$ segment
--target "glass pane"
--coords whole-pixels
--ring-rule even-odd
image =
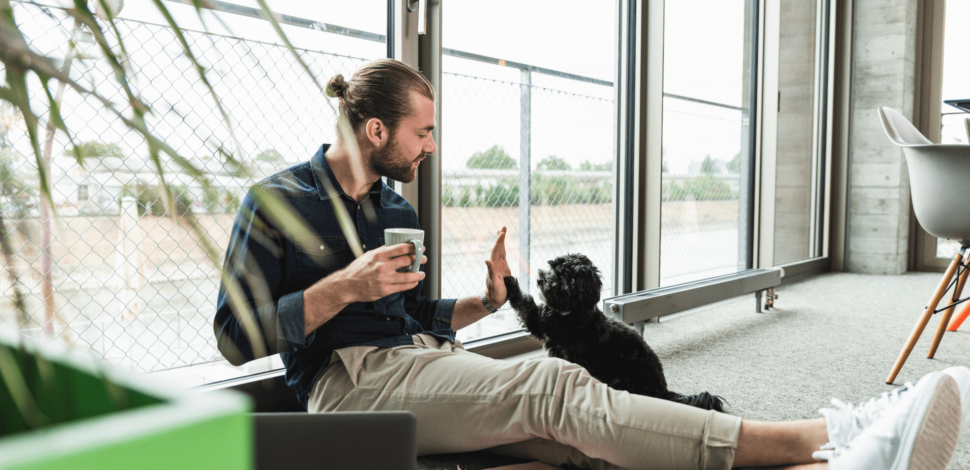
[[[946,239],[937,239],[937,247],[936,256],[941,258],[952,259],[954,255],[958,253],[960,248],[960,244],[958,241]]]
[[[442,163],[442,298],[460,298],[484,290],[485,264],[497,230],[504,225],[509,229],[506,245],[513,274],[535,295],[535,271],[545,268],[548,260],[567,253],[585,253],[604,274],[604,294],[611,290],[613,223],[612,195],[614,151],[614,114],[613,83],[617,38],[615,12],[612,8],[589,8],[587,3],[579,0],[522,2],[503,0],[496,2],[453,2],[442,12],[448,33],[443,36],[444,57],[441,159]],[[506,308],[458,332],[461,340],[466,341],[521,329],[511,310]],[[521,197],[528,183],[530,198]],[[549,75],[551,71],[565,72],[566,76]]]
[[[819,153],[817,144],[818,122],[815,111],[818,107],[819,76],[817,26],[817,2],[798,0],[781,0],[780,8],[779,64],[778,68],[779,96],[776,161],[774,251],[774,264],[778,265],[818,256],[817,186]]]
[[[970,30],[965,26],[966,18],[970,17],[970,1],[947,1],[945,8],[945,26],[944,30],[942,100],[970,100],[970,80],[966,80],[970,73],[970,61],[965,60],[970,49]],[[970,130],[966,122],[970,114],[943,103],[941,125],[941,144],[970,144]],[[937,257],[950,259],[959,249],[959,242],[947,240],[937,240]]]
[[[27,319],[15,315],[7,276],[1,281],[0,320],[29,336],[50,336],[112,363],[143,371],[155,371],[222,361],[211,329],[222,261],[211,262],[181,218],[191,212],[219,250],[225,250],[231,225],[244,193],[254,182],[291,165],[308,160],[321,143],[334,141],[335,118],[326,100],[284,47],[267,21],[239,14],[204,12],[212,34],[200,32],[203,26],[191,5],[164,2],[184,28],[184,36],[202,64],[233,125],[238,147],[234,146],[214,101],[163,19],[147,2],[127,2],[116,23],[128,51],[136,89],[153,108],[148,127],[210,178],[215,190],[208,193],[168,159],[164,161],[166,179],[177,187],[176,219],[168,218],[158,192],[159,177],[149,161],[146,143],[98,105],[66,89],[61,108],[75,142],[84,144],[88,164],[81,168],[70,155],[68,139],[60,132],[48,139],[42,131],[41,145],[51,150],[50,172],[57,219],[39,204],[38,171],[20,116],[9,109],[1,109],[0,167],[4,188],[0,201],[15,252],[9,267],[18,271],[26,295]],[[309,27],[283,26],[317,78],[324,81],[338,72],[348,76],[363,62],[386,55],[386,1],[368,0],[352,2],[327,1],[284,13],[370,33],[353,37]],[[12,10],[30,46],[62,64],[72,35],[77,39],[69,75],[118,103],[127,102],[109,66],[84,29],[77,30],[63,10],[16,2]],[[32,106],[47,119],[43,89],[31,82]],[[247,177],[218,153],[224,143],[253,176]]]
[[[746,254],[739,249],[739,235],[747,224],[746,211],[739,210],[742,167],[750,156],[746,126],[748,99],[749,2],[742,0],[692,0],[665,3],[662,186],[660,284],[666,286],[733,272],[746,266]]]

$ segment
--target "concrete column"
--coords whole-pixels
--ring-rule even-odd
[[[854,0],[851,118],[849,141],[849,175],[846,265],[849,272],[872,274],[898,274],[906,272],[910,213],[910,192],[908,171],[902,151],[889,141],[881,127],[877,112],[879,106],[895,108],[912,121],[914,111],[917,32],[917,0]]]

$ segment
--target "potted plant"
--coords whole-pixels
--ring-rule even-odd
[[[197,393],[172,387],[147,377],[105,366],[52,345],[18,337],[6,330],[0,330],[0,469],[144,469],[249,469],[252,465],[250,404],[247,399],[234,393],[218,392]]]

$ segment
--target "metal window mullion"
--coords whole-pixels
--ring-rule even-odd
[[[946,14],[946,2],[920,2],[918,17],[916,64],[917,76],[916,96],[914,100],[914,124],[932,142],[940,143],[942,127],[942,88],[944,29]],[[910,244],[910,249],[916,252],[912,264],[916,270],[931,270],[940,271],[944,270],[950,259],[937,257],[937,238],[922,229],[911,210],[911,222],[913,226],[910,232],[915,238]]]
[[[826,123],[824,127],[825,135],[825,143],[822,157],[825,169],[823,187],[824,202],[822,206],[821,220],[822,230],[822,240],[819,255],[828,258],[830,253],[833,196],[832,191],[833,175],[833,155],[835,131],[834,111],[836,102],[834,97],[836,88],[835,61],[837,57],[836,50],[837,21],[836,14],[839,0],[828,0],[828,5],[826,16],[826,27],[825,31],[826,43],[825,48],[826,52],[825,63],[826,68],[825,83],[824,117]]]
[[[395,56],[395,52],[396,36],[392,33],[395,29],[397,14],[395,6],[398,0],[387,0],[387,17],[386,34],[387,58],[393,59]]]
[[[759,169],[759,188],[758,263],[756,267],[767,268],[774,266],[774,236],[775,214],[776,163],[779,96],[780,23],[780,4],[776,2],[765,2],[764,15],[763,54],[761,115],[761,147]]]
[[[647,0],[645,14],[639,17],[645,26],[639,36],[646,39],[640,46],[642,50],[640,56],[643,66],[637,69],[640,73],[638,92],[644,96],[637,101],[644,111],[638,113],[637,129],[640,140],[638,147],[642,170],[638,179],[641,208],[638,213],[644,220],[638,227],[642,232],[639,237],[642,247],[637,260],[640,265],[640,278],[637,283],[638,290],[657,288],[660,284],[662,186],[662,156],[664,48],[665,0]]]
[[[822,38],[824,21],[823,15],[825,0],[816,0],[815,44],[814,51],[813,83],[812,132],[810,204],[809,215],[809,257],[817,256],[817,250],[820,240],[820,221],[818,217],[820,207],[819,203],[821,196],[819,184],[822,180],[821,175],[821,167],[819,159],[822,147],[822,127],[823,123],[822,112],[823,95],[821,94],[824,50],[819,45],[820,38]]]
[[[755,197],[757,182],[756,176],[757,146],[757,120],[759,115],[757,111],[759,78],[760,16],[760,0],[749,0],[749,20],[748,81],[748,96],[747,115],[742,124],[746,128],[743,135],[747,148],[742,144],[742,160],[739,175],[739,204],[738,269],[752,269],[755,265],[755,231],[756,208]]]
[[[830,198],[830,154],[831,128],[830,113],[831,108],[829,96],[831,72],[830,57],[830,43],[831,23],[830,18],[832,0],[820,0],[821,6],[821,28],[820,38],[817,42],[821,51],[820,63],[822,68],[819,81],[819,152],[815,154],[819,167],[819,179],[816,185],[818,189],[817,210],[813,215],[817,225],[813,257],[826,256],[828,226],[826,222]]]
[[[636,24],[633,18],[640,2],[636,0],[617,0],[618,13],[617,18],[618,41],[617,73],[614,90],[616,109],[616,157],[615,174],[616,182],[613,189],[615,236],[613,245],[614,271],[613,296],[633,292],[632,284],[634,267],[632,254],[634,250],[634,210],[636,198],[633,189],[635,162],[635,155],[633,151],[633,116],[636,109],[634,98],[634,87],[635,79]]]
[[[393,58],[405,63],[415,69],[419,69],[419,44],[417,30],[416,12],[409,12],[407,6],[407,0],[392,0],[396,3],[393,6],[395,20],[393,24],[393,31],[388,31],[389,41],[392,45],[394,52]],[[411,183],[402,183],[394,180],[392,187],[405,198],[420,215],[421,211],[419,196],[419,188],[421,179],[420,175]]]
[[[437,299],[441,297],[441,249],[442,243],[441,216],[442,160],[443,150],[441,138],[442,132],[442,4],[441,0],[428,0],[427,9],[426,33],[417,39],[418,49],[417,53],[419,69],[431,82],[435,92],[435,128],[432,132],[432,136],[437,146],[437,153],[423,162],[419,167],[419,174],[415,183],[419,206],[418,211],[419,221],[425,232],[425,244],[434,248],[425,252],[428,260],[425,266],[426,277],[424,282],[423,293],[427,298]]]
[[[531,226],[530,214],[531,210],[531,126],[532,88],[531,71],[523,68],[520,72],[521,79],[520,90],[520,151],[519,174],[519,201],[518,205],[519,219],[519,245],[520,259],[525,263],[520,263],[519,276],[520,285],[531,286],[529,267],[531,263],[530,254],[531,242],[530,238]]]
[[[617,279],[614,293],[618,295],[642,290],[659,286],[660,256],[661,151],[663,87],[663,0],[622,0],[619,18],[621,36],[617,86],[618,122],[617,146],[618,155],[615,214],[617,224],[616,255]]]
[[[752,200],[752,231],[751,235],[752,251],[752,269],[761,266],[760,261],[761,185],[761,163],[763,147],[762,138],[764,134],[764,111],[762,107],[765,97],[764,90],[765,36],[765,2],[759,1],[757,7],[757,21],[755,26],[757,41],[756,47],[753,52],[757,60],[757,66],[751,68],[757,83],[751,88],[757,99],[752,119],[753,154],[752,163],[753,183]]]
[[[831,269],[838,272],[846,270],[847,240],[847,217],[849,193],[848,179],[849,141],[848,142],[851,119],[851,85],[853,22],[853,0],[837,0],[832,17],[835,22],[833,29],[832,66],[833,64],[832,101],[833,132],[830,169],[832,183],[830,187],[830,211],[827,221],[831,227],[828,234],[830,238],[828,254],[831,259]]]

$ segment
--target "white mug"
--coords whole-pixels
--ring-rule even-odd
[[[396,271],[404,273],[409,272],[415,273],[419,272],[422,259],[424,252],[423,240],[424,236],[424,231],[419,229],[399,228],[385,229],[385,246],[390,246],[398,244],[409,243],[413,244],[416,249],[416,257],[411,267],[402,267]]]

